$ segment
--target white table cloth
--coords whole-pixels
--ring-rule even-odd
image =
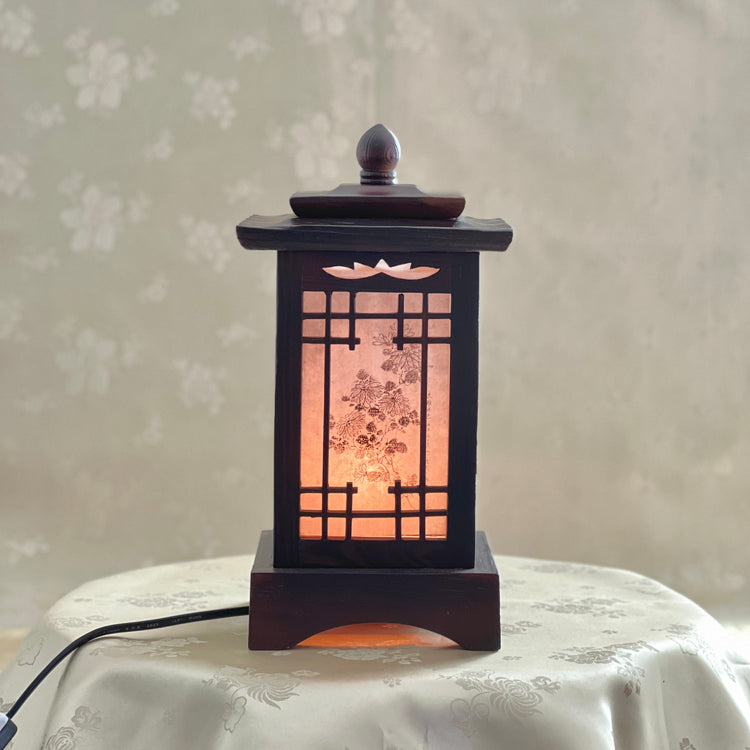
[[[654,581],[623,570],[497,556],[502,583],[502,649],[496,653],[465,652],[453,646],[435,648],[440,639],[393,626],[369,629],[382,641],[375,647],[364,647],[361,634],[327,647],[325,639],[287,651],[249,652],[245,618],[196,623],[163,630],[109,637],[89,643],[58,669],[19,712],[13,750],[113,750],[206,748],[352,750],[429,750],[472,748],[573,750],[750,750],[750,663],[732,650],[721,626],[694,603]],[[13,663],[0,676],[0,701],[5,710],[47,660],[78,635],[104,624],[246,603],[251,557],[235,557],[148,568],[90,582],[61,599],[30,634]]]

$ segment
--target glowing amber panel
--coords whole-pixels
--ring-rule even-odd
[[[450,313],[450,294],[428,294],[427,310],[423,310],[425,295],[416,292],[403,295],[401,308],[406,315],[398,321],[399,293],[332,293],[327,307],[324,293],[304,292],[303,315],[325,313],[327,308],[333,316],[327,328],[336,343],[302,343],[300,465],[301,486],[309,489],[300,497],[300,537],[323,538],[323,520],[304,514],[313,510],[311,489],[331,490],[320,508],[321,515],[333,514],[326,522],[325,535],[332,539],[346,538],[346,514],[350,516],[351,539],[426,539],[447,538],[447,516],[424,518],[424,510],[447,510],[449,396],[450,376],[450,344],[429,342],[429,337],[450,337],[450,320],[444,317],[425,321],[421,316]],[[327,325],[319,318],[303,320],[303,336],[323,336]],[[401,512],[418,513],[397,521],[395,488],[398,483],[406,489],[399,502]],[[349,482],[354,488],[349,512],[343,490]],[[355,345],[350,346],[350,318],[353,312]],[[326,361],[330,379],[325,383]]]
[[[300,476],[301,486],[320,486],[322,481],[323,449],[324,395],[324,347],[305,343],[302,348],[302,369],[305,386],[302,390],[301,405],[301,444],[303,448],[301,455]]]

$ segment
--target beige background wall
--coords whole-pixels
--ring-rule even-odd
[[[179,559],[252,552],[260,529],[271,527],[274,256],[242,252],[233,225],[251,213],[284,213],[291,192],[357,180],[354,146],[364,129],[381,120],[398,133],[403,149],[401,181],[465,192],[468,215],[506,218],[517,234],[508,254],[483,258],[479,515],[496,552],[625,566],[661,579],[719,612],[750,609],[749,493],[750,261],[747,245],[750,180],[750,6],[743,0],[550,1],[282,0],[263,2],[176,0],[104,1],[0,0],[0,569],[0,627],[29,624],[52,600],[83,580],[128,568]]]

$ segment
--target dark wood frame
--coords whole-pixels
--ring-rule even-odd
[[[290,251],[279,255],[278,267],[274,519],[274,564],[278,567],[410,567],[471,568],[474,563],[475,492],[478,382],[478,252],[448,253],[370,252],[338,253]],[[301,368],[302,336],[302,293],[309,290],[332,292],[336,291],[441,292],[452,294],[451,319],[450,393],[447,538],[443,540],[305,540],[299,538]],[[373,266],[381,257],[391,266],[407,262],[441,268],[439,273],[420,281],[405,281],[382,275],[354,281],[338,279],[323,273],[323,267],[358,262]]]
[[[505,251],[514,236],[511,227],[501,219],[482,220],[465,217],[448,220],[393,218],[301,218],[287,215],[273,217],[251,216],[236,227],[243,248],[278,250],[276,435],[275,440],[275,530],[262,532],[251,576],[249,643],[250,649],[288,649],[310,635],[336,626],[365,622],[392,622],[419,626],[447,636],[467,650],[497,650],[500,646],[499,579],[484,533],[474,531],[475,497],[478,343],[478,251]],[[344,265],[357,261],[373,266],[382,257],[391,265],[411,261],[414,266],[429,265],[449,270],[451,305],[451,339],[448,534],[447,540],[365,541],[316,543],[299,556],[300,433],[303,269],[310,266]],[[395,279],[357,282],[327,279],[328,289],[409,291],[437,290],[445,280],[437,275],[416,284]]]

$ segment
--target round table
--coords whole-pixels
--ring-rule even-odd
[[[592,566],[499,556],[495,558],[502,579],[502,649],[495,653],[463,651],[438,636],[398,625],[360,626],[342,634],[323,634],[291,650],[249,652],[245,617],[103,638],[87,644],[53,674],[19,712],[13,750],[204,748],[357,750],[459,750],[463,748],[507,748],[511,750],[745,750],[750,747],[750,663],[732,650],[721,626],[697,605],[657,582],[627,571]],[[50,657],[80,634],[105,624],[243,604],[246,600],[252,558],[245,556],[168,565],[133,571],[87,583],[58,601],[29,635],[13,663],[0,676],[0,702],[6,708]]]

